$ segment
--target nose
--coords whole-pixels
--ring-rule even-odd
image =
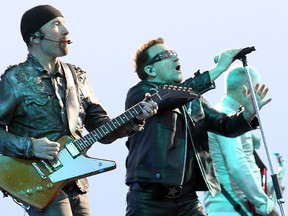
[[[62,25],[63,29],[62,28],[63,35],[68,35],[69,33],[68,28],[67,30],[66,26]]]

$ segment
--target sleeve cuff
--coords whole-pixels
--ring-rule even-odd
[[[30,158],[34,156],[33,153],[33,144],[32,142],[34,138],[29,138],[31,139],[27,139],[26,149],[25,152],[25,156],[26,158]]]

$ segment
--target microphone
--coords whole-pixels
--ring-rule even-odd
[[[234,62],[236,59],[240,59],[242,58],[253,51],[254,51],[256,50],[254,46],[250,47],[247,47],[242,49],[233,59]],[[219,57],[220,57],[218,54],[216,57],[215,55],[214,62],[214,63],[218,63]]]
[[[58,41],[46,38],[45,37],[43,33],[39,31],[33,34],[31,34],[31,37],[33,37],[33,39],[38,38],[41,40],[45,39],[46,40],[58,43],[64,43],[71,44],[72,42],[71,40],[63,41]]]
[[[64,41],[60,41],[52,40],[44,37],[40,38],[43,40],[43,39],[54,42],[59,43],[65,43],[69,44],[74,43],[70,40]]]

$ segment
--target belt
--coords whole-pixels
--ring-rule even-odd
[[[184,193],[185,195],[191,192],[196,192],[191,188],[184,187],[180,186],[172,185],[167,185],[156,183],[148,183],[138,182],[134,182],[129,185],[129,189],[132,190],[138,190],[150,192],[158,195],[166,197],[164,198],[173,199],[180,198]]]
[[[178,198],[182,196],[183,189],[182,186],[168,185],[164,186],[165,188],[165,192],[164,197],[171,199]]]

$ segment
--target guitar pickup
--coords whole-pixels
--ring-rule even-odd
[[[54,170],[58,170],[59,169],[63,166],[59,159],[57,155],[54,155],[54,159],[53,160],[49,160],[50,163],[54,169]]]
[[[70,142],[65,145],[65,147],[72,157],[75,158],[79,156],[80,154],[79,150],[77,148],[71,140]]]

